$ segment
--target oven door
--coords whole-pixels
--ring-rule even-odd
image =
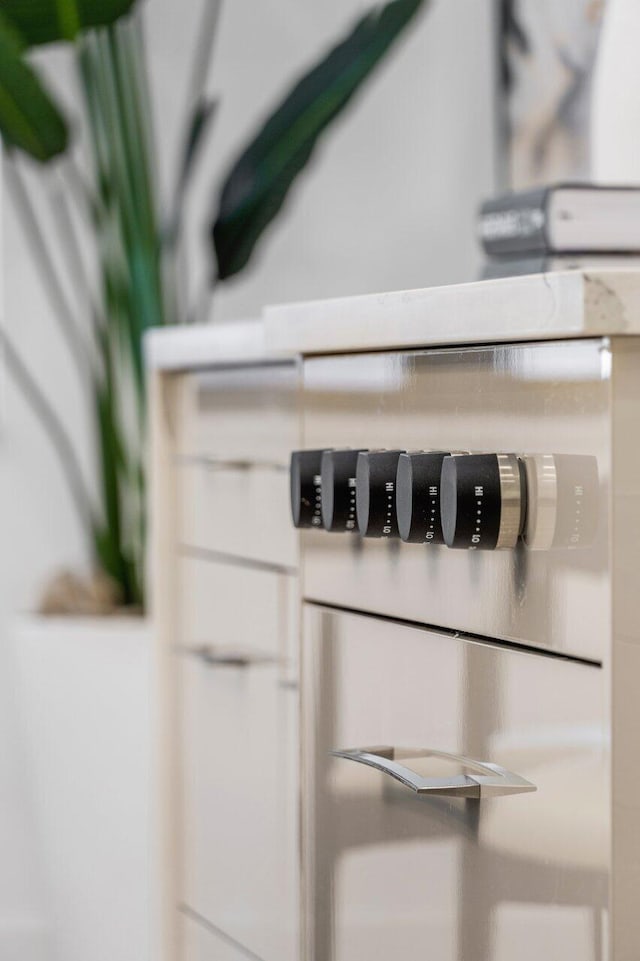
[[[303,820],[307,957],[313,961],[384,961],[394,958],[428,958],[433,961],[537,961],[541,958],[598,961],[604,957],[609,875],[607,797],[608,748],[604,719],[604,671],[596,665],[408,626],[379,618],[306,605],[303,653],[304,702],[305,796]]]

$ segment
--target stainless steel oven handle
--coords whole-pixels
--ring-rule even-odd
[[[280,658],[258,652],[221,648],[208,645],[179,648],[180,652],[186,655],[198,658],[208,666],[215,667],[223,667],[246,668],[258,665],[280,664]]]
[[[495,764],[473,760],[460,755],[432,750],[408,750],[392,747],[371,747],[356,749],[334,750],[332,756],[348,760],[374,768],[400,782],[418,794],[473,798],[481,798],[535,791],[537,787],[525,779]],[[453,761],[473,772],[449,777],[424,777],[398,761],[420,757],[431,757]]]

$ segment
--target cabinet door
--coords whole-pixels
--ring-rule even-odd
[[[597,666],[475,641],[377,619],[307,605],[303,640],[304,798],[303,834],[306,946],[312,961],[387,961],[391,958],[427,958],[431,961],[523,961],[538,959],[597,961],[605,957],[603,924],[608,899],[609,853],[607,794],[608,749],[604,721],[604,672]]]
[[[297,692],[280,663],[269,663],[260,655],[245,662],[211,663],[185,652],[179,657],[182,670],[183,847],[184,859],[182,900],[195,912],[263,961],[298,961],[298,917]]]

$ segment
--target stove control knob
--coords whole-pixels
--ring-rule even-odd
[[[440,487],[442,464],[450,452],[433,451],[402,453],[398,461],[396,503],[398,528],[401,539],[406,542],[433,544],[440,544],[444,542],[442,532],[440,512]]]
[[[303,450],[292,452],[290,466],[290,479],[291,507],[294,526],[298,528],[310,528],[322,526],[321,511],[321,460],[324,450]]]
[[[396,481],[398,461],[402,451],[398,450],[392,451],[382,450],[380,451],[360,452],[357,459],[356,476],[356,505],[358,529],[363,537],[398,537],[396,510]]]
[[[528,496],[526,525],[523,540],[529,550],[577,549],[590,547],[595,539],[598,527],[599,483],[597,461],[593,456],[562,454],[528,454],[523,457],[526,471]]]
[[[444,540],[449,548],[488,550],[514,548],[523,529],[526,511],[526,490],[523,465],[515,454],[488,453],[444,457],[441,478],[441,517]]]
[[[327,451],[323,453],[321,461],[321,492],[322,520],[325,530],[333,532],[355,531],[357,526],[356,515],[356,468],[359,450],[344,449]]]

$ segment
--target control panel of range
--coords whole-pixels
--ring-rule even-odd
[[[492,453],[458,453],[450,451],[425,451],[331,449],[294,451],[291,458],[291,501],[294,526],[301,528],[323,527],[327,532],[356,532],[366,538],[398,538],[411,544],[444,545],[452,549],[495,550],[515,548],[520,538],[530,550],[589,547],[597,529],[598,475],[596,458],[583,455]]]

